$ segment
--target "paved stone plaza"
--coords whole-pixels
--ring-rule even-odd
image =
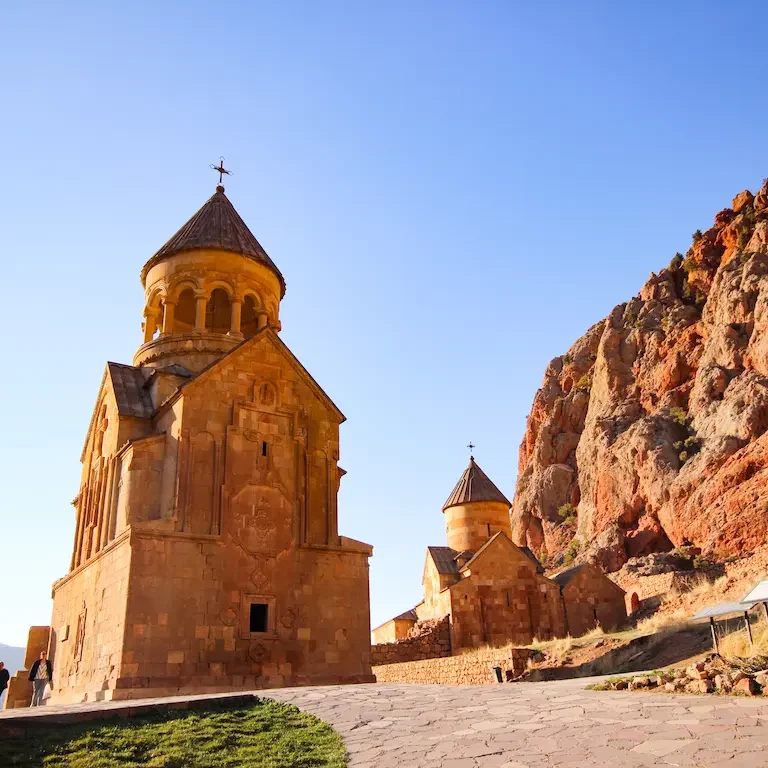
[[[584,768],[661,765],[703,768],[751,768],[768,766],[768,699],[586,691],[584,679],[555,682],[485,686],[450,686],[386,684],[294,689],[269,692],[270,697],[293,704],[331,723],[342,734],[351,755],[350,768]]]
[[[331,723],[341,733],[351,754],[350,768],[600,768],[632,766],[687,766],[699,768],[763,768],[768,765],[768,699],[585,691],[585,679],[554,682],[489,686],[455,686],[384,684],[298,688],[253,692],[295,705]],[[205,698],[197,696],[147,700],[45,707],[0,712],[0,725],[48,716],[83,714],[90,710],[113,710]]]

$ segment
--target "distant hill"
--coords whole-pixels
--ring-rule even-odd
[[[18,669],[22,669],[24,664],[25,648],[11,646],[0,643],[0,661],[4,662],[6,668],[9,672],[12,677]]]

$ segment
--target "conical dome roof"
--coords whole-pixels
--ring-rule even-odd
[[[217,249],[234,252],[259,262],[271,269],[278,278],[281,288],[281,298],[285,292],[285,282],[281,273],[244,222],[224,193],[224,186],[218,185],[215,193],[152,257],[144,266],[141,273],[142,284],[150,268],[163,259],[183,251],[205,249]]]
[[[470,462],[443,507],[443,511],[452,506],[482,501],[501,502],[511,507],[510,502],[475,462],[473,457],[470,457]]]

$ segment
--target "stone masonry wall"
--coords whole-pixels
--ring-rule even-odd
[[[578,637],[590,631],[598,625],[607,631],[615,631],[627,620],[627,611],[624,592],[597,568],[588,564],[579,568],[575,576],[563,587],[562,594],[565,606],[568,632],[573,637]]]
[[[498,682],[493,667],[500,667],[503,680],[513,679],[525,671],[527,661],[535,652],[529,649],[519,648],[506,649],[478,649],[455,656],[374,666],[373,671],[379,683],[390,682],[425,684],[470,685],[492,684]]]
[[[627,612],[632,613],[631,599],[633,594],[637,594],[638,600],[641,601],[652,598],[661,598],[674,591],[683,592],[689,591],[706,578],[714,582],[714,576],[700,571],[680,572],[668,572],[644,576],[628,574],[622,570],[609,575],[611,579],[625,590],[626,596]]]
[[[53,589],[54,601],[51,628],[51,654],[54,670],[54,682],[51,704],[77,703],[84,700],[109,699],[120,675],[121,653],[124,643],[125,618],[131,550],[127,533],[112,542],[94,558],[54,584]]]
[[[473,563],[470,576],[450,587],[452,632],[452,649],[455,654],[460,649],[486,646],[501,647],[510,644],[521,646],[531,643],[534,638],[546,639],[565,636],[564,617],[559,586],[537,573],[535,564],[504,536],[494,540]]]
[[[447,657],[451,654],[450,631],[450,620],[448,615],[440,619],[418,622],[412,630],[413,636],[391,643],[378,644],[371,647],[371,661],[373,665],[387,665],[436,658]]]

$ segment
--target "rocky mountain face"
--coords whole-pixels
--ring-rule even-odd
[[[768,534],[768,236],[768,180],[756,196],[745,190],[715,217],[714,226],[705,232],[697,231],[687,255],[677,254],[668,267],[651,276],[636,297],[618,307],[576,341],[567,354],[552,360],[535,397],[519,453],[519,473],[512,513],[514,537],[554,563],[589,560],[609,571],[618,570],[629,558],[691,545],[716,558],[743,554],[766,542]]]

